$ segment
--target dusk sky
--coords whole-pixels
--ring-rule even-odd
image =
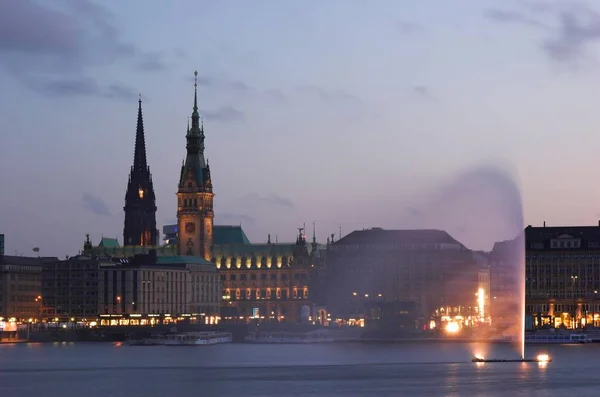
[[[199,99],[215,193],[215,224],[241,224],[252,242],[265,242],[268,234],[290,242],[304,222],[311,236],[313,220],[321,243],[330,234],[377,226],[398,229],[426,227],[442,228],[472,248],[490,249],[493,241],[510,237],[501,223],[508,218],[520,219],[518,201],[508,182],[492,171],[461,179],[460,174],[493,163],[507,170],[521,189],[525,224],[542,225],[596,224],[600,217],[599,160],[600,138],[599,72],[600,6],[578,1],[536,2],[501,0],[369,0],[278,0],[161,1],[135,0],[0,0],[0,122],[2,132],[0,150],[0,233],[6,234],[6,254],[36,255],[30,249],[40,247],[40,255],[74,255],[80,250],[87,232],[96,244],[102,235],[122,240],[124,196],[134,148],[138,93],[142,93],[147,152],[157,197],[157,225],[175,222],[177,181],[185,149],[186,124],[193,106],[193,71],[199,71]]]

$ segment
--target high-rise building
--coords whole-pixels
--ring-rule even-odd
[[[3,256],[4,254],[4,234],[0,234],[0,256]]]
[[[214,196],[209,165],[204,156],[204,136],[203,124],[200,120],[197,102],[197,81],[194,83],[194,101],[191,128],[188,126],[186,137],[187,143],[186,147],[187,153],[185,161],[182,165],[177,195],[178,199],[177,217],[178,221],[178,255],[199,256],[210,262],[212,257],[211,252],[213,241],[213,200]],[[197,71],[195,75],[197,80]]]
[[[147,162],[143,121],[142,112],[141,97],[138,102],[138,112],[135,147],[133,164],[130,171],[125,199],[125,204],[124,208],[125,216],[123,238],[123,245],[128,246],[153,246],[158,245],[158,231],[156,225],[156,202],[151,173]]]

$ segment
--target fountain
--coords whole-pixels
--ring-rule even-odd
[[[497,242],[491,254],[495,268],[491,270],[493,276],[505,278],[503,283],[511,286],[496,292],[500,296],[490,296],[490,303],[493,313],[491,321],[504,337],[515,341],[518,358],[494,359],[487,359],[481,356],[474,357],[472,362],[549,362],[550,358],[546,354],[532,359],[525,359],[525,249],[524,220],[520,190],[514,178],[501,167],[491,166],[473,167],[433,195],[436,199],[421,212],[426,213],[428,226],[443,228],[470,248],[474,247],[478,248],[489,247],[490,242]],[[477,304],[481,304],[481,292],[477,290]]]

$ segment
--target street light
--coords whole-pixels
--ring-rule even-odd
[[[39,303],[38,308],[38,322],[42,323],[41,322],[42,308],[42,297],[43,296],[39,295],[35,298],[35,302],[38,303]]]

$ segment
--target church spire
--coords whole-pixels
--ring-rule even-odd
[[[123,235],[124,245],[133,246],[148,246],[158,244],[158,232],[156,228],[156,205],[151,173],[147,161],[145,143],[145,138],[142,111],[141,94],[138,99],[138,109],[136,135],[133,164],[130,171],[125,198],[125,204],[124,208],[125,216]]]
[[[147,168],[147,163],[145,143],[145,138],[143,120],[142,109],[142,105],[141,94],[139,94],[138,101],[138,111],[137,120],[136,137],[134,153],[133,172],[144,172]]]

